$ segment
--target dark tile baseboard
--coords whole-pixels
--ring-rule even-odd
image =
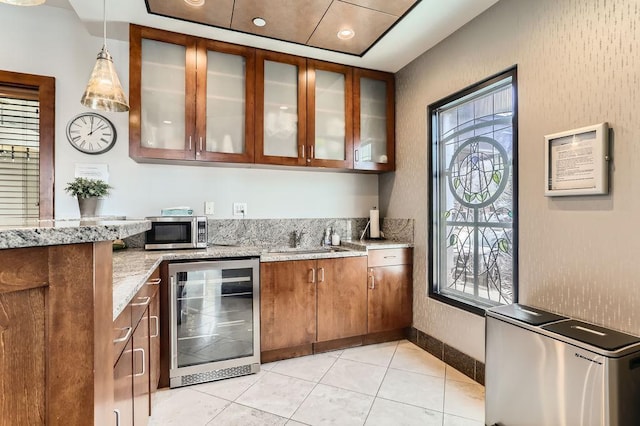
[[[411,342],[453,367],[480,384],[484,385],[485,379],[485,367],[483,363],[431,336],[423,332],[412,327],[408,334],[408,338]]]

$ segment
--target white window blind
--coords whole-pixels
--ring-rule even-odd
[[[4,224],[9,224],[14,219],[17,225],[26,219],[38,219],[39,213],[39,101],[20,97],[0,95],[0,218]]]

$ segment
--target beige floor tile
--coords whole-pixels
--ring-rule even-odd
[[[366,422],[366,426],[442,426],[442,413],[440,412],[384,399],[376,397]]]
[[[311,391],[315,385],[311,382],[271,372],[266,372],[263,377],[252,386],[237,399],[235,402],[287,418],[291,416]]]
[[[302,423],[294,420],[289,420],[286,424],[286,426],[307,426],[307,424],[306,423]]]
[[[339,359],[329,370],[322,379],[320,383],[369,395],[375,396],[384,377],[387,368],[354,361]]]
[[[444,419],[443,426],[484,426],[484,421],[477,421],[455,416],[448,414],[444,414]]]
[[[269,413],[259,410],[234,403],[227,407],[210,422],[209,421],[208,426],[281,426],[285,425],[288,419]]]
[[[383,398],[442,412],[443,408],[444,379],[412,372],[392,369],[389,369],[383,381],[377,396]]]
[[[388,367],[396,350],[397,344],[396,342],[389,342],[380,344],[363,346],[347,349],[343,352],[340,358],[372,364],[385,367]]]
[[[193,390],[189,388],[158,391],[154,396],[152,412],[152,416],[149,420],[149,426],[157,426],[188,425],[192,426],[205,425],[228,406],[231,402]]]
[[[311,425],[323,425],[358,426],[363,425],[375,397],[330,386],[319,384],[305,400],[292,417],[293,420],[301,421]]]
[[[277,361],[273,362],[262,364],[260,366],[261,370],[265,371],[269,371],[280,361]]]
[[[484,387],[475,383],[468,383],[451,380],[447,380],[445,385],[444,404],[444,413],[479,421],[484,421]]]
[[[469,383],[475,384],[478,382],[475,382],[475,381],[458,370],[448,365],[446,367],[446,380],[452,380]]]
[[[410,343],[406,345],[404,344],[398,346],[390,365],[391,368],[398,369],[445,378],[445,363],[427,352]]]
[[[335,363],[337,358],[323,354],[319,354],[279,361],[270,371],[282,374],[310,381],[317,383],[331,367]]]
[[[258,381],[265,373],[265,371],[261,371],[255,374],[222,380],[201,384],[190,387],[191,389],[231,401],[235,400],[252,385]]]

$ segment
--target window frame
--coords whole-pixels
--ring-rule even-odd
[[[40,107],[39,126],[40,138],[39,205],[39,219],[53,219],[54,215],[55,141],[55,78],[51,77],[0,70],[0,84],[16,88],[37,91]]]
[[[514,103],[512,121],[513,138],[512,147],[512,178],[513,218],[512,225],[513,245],[512,249],[513,269],[512,273],[513,297],[512,303],[517,303],[519,298],[518,283],[518,258],[519,238],[518,231],[519,227],[518,164],[518,99],[517,67],[516,65],[469,86],[427,106],[428,128],[428,174],[429,178],[428,191],[429,222],[428,227],[428,272],[428,297],[444,303],[481,316],[485,315],[486,308],[480,304],[474,304],[465,299],[454,297],[440,292],[434,271],[436,266],[437,258],[434,248],[436,225],[434,192],[438,186],[436,173],[433,162],[439,148],[438,142],[438,123],[436,111],[443,106],[459,100],[497,83],[506,78],[511,77],[512,81]]]

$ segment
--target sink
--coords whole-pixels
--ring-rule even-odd
[[[337,252],[350,251],[348,249],[337,247],[324,248],[323,246],[318,248],[282,248],[266,250],[268,254],[294,255],[297,254],[315,254],[332,253]]]

